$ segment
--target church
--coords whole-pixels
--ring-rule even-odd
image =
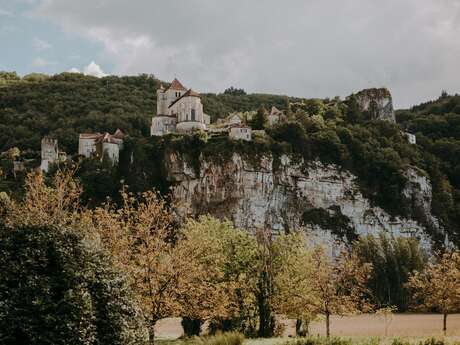
[[[161,136],[170,133],[189,133],[195,130],[201,130],[205,131],[210,123],[210,117],[204,113],[200,95],[191,89],[187,89],[175,78],[167,89],[160,87],[157,91],[157,115],[153,117],[152,121],[151,132],[151,136]]]

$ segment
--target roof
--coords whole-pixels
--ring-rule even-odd
[[[190,89],[180,97],[178,98],[173,102],[171,104],[169,107],[169,108],[171,107],[180,100],[186,97],[196,97],[201,98],[200,94],[196,92],[191,89]]]
[[[277,115],[282,114],[282,111],[281,111],[274,106],[272,106],[271,110],[270,115]]]
[[[236,123],[234,124],[232,124],[228,126],[229,129],[234,128],[248,128],[250,129],[251,127],[247,125],[240,123],[241,124]]]
[[[118,129],[117,129],[113,135],[113,137],[117,138],[118,139],[122,139],[125,137],[125,133],[122,130]]]
[[[102,143],[102,142],[119,144],[122,143],[123,139],[126,135],[119,129],[117,129],[113,135],[107,132],[103,133],[83,133],[79,135],[80,139],[92,139],[96,141],[96,143]]]
[[[172,82],[168,89],[181,91],[185,91],[187,90],[176,77]]]
[[[239,113],[232,113],[228,115],[225,119],[226,120],[230,120],[232,117],[237,116],[240,120],[244,120],[243,116]]]
[[[97,139],[103,134],[99,133],[81,133],[79,136],[80,139]]]
[[[120,144],[124,141],[121,140],[123,139],[117,138],[115,136],[108,133],[104,133],[104,134],[100,136],[96,142],[97,143],[107,143]]]

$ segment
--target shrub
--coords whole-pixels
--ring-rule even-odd
[[[95,344],[102,345],[119,345],[142,344],[144,339],[139,314],[131,302],[127,286],[121,276],[112,270],[105,256],[82,241],[78,235],[53,228],[43,227],[31,227],[14,229],[0,228],[0,266],[2,270],[0,277],[0,338],[5,345],[15,344],[54,345],[66,344],[85,345]]]
[[[396,338],[392,341],[391,345],[411,345],[409,341],[400,339],[401,338]]]
[[[317,337],[311,337],[301,338],[293,341],[289,341],[282,345],[352,345],[352,343],[351,339],[342,338],[338,337],[325,337],[319,336]]]
[[[440,339],[437,339],[433,337],[431,338],[429,338],[424,341],[419,343],[419,345],[445,345],[445,341]]]
[[[192,339],[191,343],[194,345],[242,345],[245,337],[241,334],[236,332],[227,332],[229,333],[224,333],[208,337],[197,337]]]

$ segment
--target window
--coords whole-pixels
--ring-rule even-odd
[[[195,109],[191,109],[191,121],[196,121],[195,116],[196,116]]]

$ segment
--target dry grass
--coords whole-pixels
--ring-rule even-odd
[[[438,314],[395,314],[393,319],[388,328],[388,336],[395,337],[421,337],[442,336],[442,316]],[[331,334],[339,336],[385,336],[385,323],[382,319],[375,316],[366,314],[352,317],[331,317]],[[448,336],[460,338],[460,314],[455,314],[448,317],[447,332]],[[325,335],[325,323],[320,321],[312,324],[310,328],[310,333],[316,335]]]
[[[438,314],[395,314],[393,319],[388,328],[388,337],[385,337],[385,323],[382,319],[372,315],[365,315],[349,317],[331,317],[331,331],[332,335],[337,336],[351,338],[356,342],[361,343],[368,342],[370,337],[378,337],[380,340],[380,344],[391,344],[395,336],[396,337],[415,343],[428,337],[442,337],[442,316]],[[177,339],[183,334],[179,318],[163,319],[157,324],[157,334],[160,339]],[[448,330],[446,339],[449,343],[460,342],[460,314],[456,314],[448,316]],[[271,339],[249,339],[245,340],[245,345],[278,345],[285,342],[287,338],[273,338]],[[313,335],[325,335],[325,323],[321,320],[310,325],[310,333]],[[283,320],[286,326],[285,337],[294,336],[294,326],[295,322],[292,320]],[[177,345],[177,341],[173,344]]]

